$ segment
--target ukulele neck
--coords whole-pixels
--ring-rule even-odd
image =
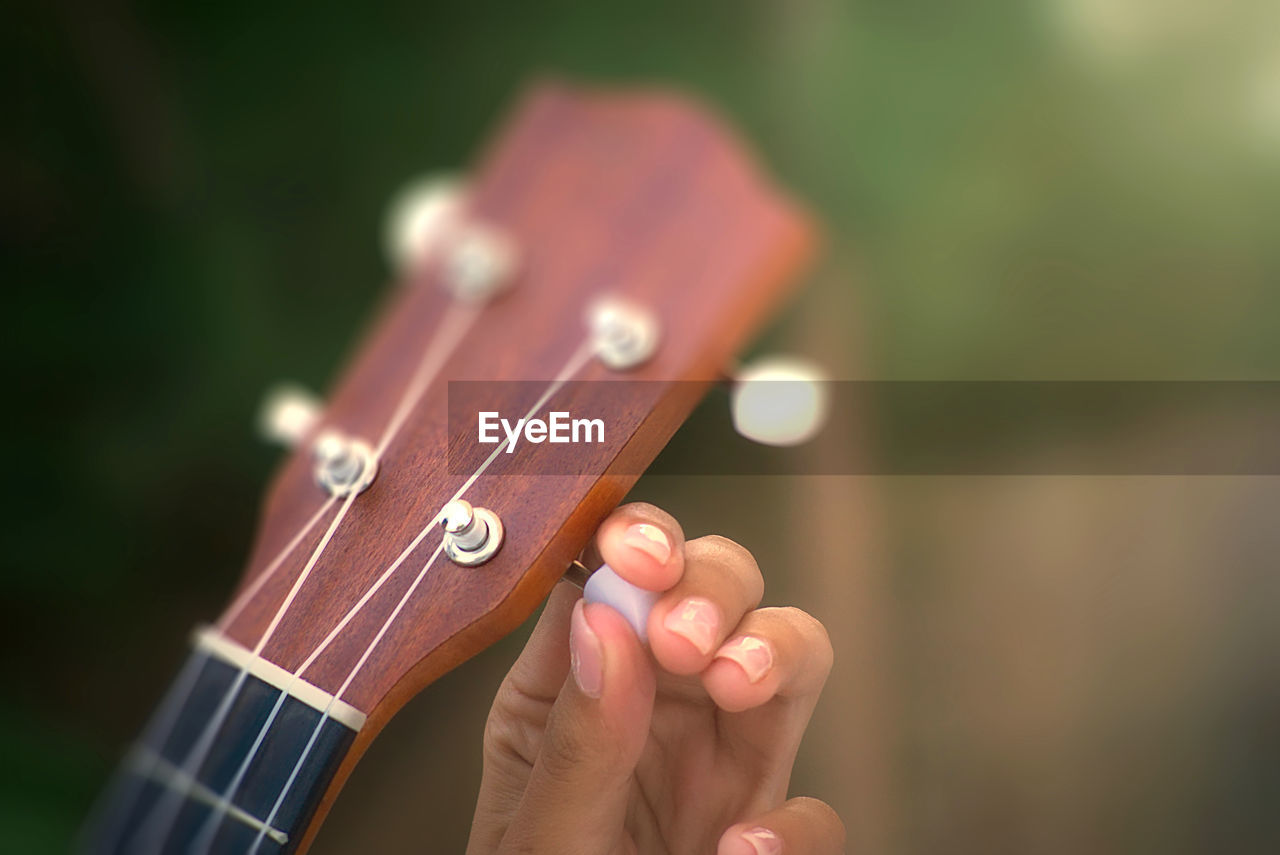
[[[295,852],[333,776],[350,749],[364,716],[311,684],[304,684],[208,629],[198,635],[194,649],[149,726],[117,774],[115,785],[102,807],[103,821],[90,831],[84,851],[100,855],[138,851],[235,852],[271,854]]]

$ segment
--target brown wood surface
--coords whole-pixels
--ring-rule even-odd
[[[544,83],[524,97],[473,177],[473,214],[508,231],[522,251],[522,265],[512,290],[490,303],[384,455],[376,482],[357,499],[262,654],[290,671],[295,670],[467,478],[448,471],[447,379],[550,381],[585,340],[584,309],[595,297],[611,293],[653,309],[662,320],[662,343],[654,359],[637,370],[615,374],[593,359],[575,378],[648,380],[609,400],[608,443],[573,446],[585,464],[577,475],[522,474],[520,451],[499,458],[465,495],[469,502],[496,510],[507,528],[507,540],[494,560],[478,568],[461,568],[440,557],[342,698],[370,715],[307,833],[304,850],[356,760],[392,714],[430,682],[510,631],[532,612],[602,520],[689,414],[701,384],[711,383],[764,320],[808,255],[812,230],[794,206],[762,181],[749,157],[705,111],[678,97],[654,93],[599,93]],[[395,291],[332,396],[322,424],[376,443],[450,301],[430,266]],[[335,693],[440,540],[434,531],[305,674],[306,680]],[[306,449],[287,460],[271,487],[243,585],[253,579],[327,499],[313,481]],[[336,506],[225,629],[228,636],[253,649],[337,510]],[[513,416],[519,407],[497,400],[495,408]]]

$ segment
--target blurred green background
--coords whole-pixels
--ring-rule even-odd
[[[283,376],[323,390],[388,278],[379,232],[383,205],[405,180],[426,170],[463,167],[528,78],[548,72],[594,82],[668,83],[716,104],[826,226],[826,261],[765,343],[810,352],[840,377],[890,379],[1276,379],[1280,357],[1280,9],[1263,0],[1158,0],[669,2],[191,4],[59,1],[10,7],[1,37],[10,83],[1,160],[7,335],[9,488],[6,509],[0,849],[30,853],[63,851],[94,793],[180,659],[189,627],[214,615],[243,562],[261,488],[277,458],[251,431],[261,390]],[[1280,849],[1280,594],[1275,479],[763,479],[748,492],[730,478],[645,480],[636,495],[671,506],[691,532],[722,531],[758,551],[776,602],[795,601],[832,625],[839,661],[798,769],[799,790],[829,798],[850,823],[851,851],[1260,852]],[[421,850],[426,829],[446,852],[466,835],[484,707],[518,638],[440,684],[371,753],[317,851],[342,852],[368,841],[380,803],[418,812],[379,834],[377,851]],[[784,502],[799,529],[831,533],[799,547],[769,522]],[[467,749],[433,773],[448,740]]]

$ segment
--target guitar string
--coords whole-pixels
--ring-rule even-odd
[[[456,303],[450,303],[445,317],[441,320],[437,334],[426,352],[381,437],[373,456],[375,461],[379,461],[435,375],[443,367],[443,363],[458,345],[462,337],[474,325],[479,313],[472,307],[472,311],[464,313],[461,321],[454,322],[451,316],[460,305]],[[253,584],[241,593],[218,621],[215,627],[224,631],[260,590],[279,565],[338,499],[331,495],[319,511],[295,537],[281,554],[255,579]],[[443,339],[447,345],[432,349]]]
[[[185,786],[190,788],[190,799],[211,806],[217,804],[217,793],[199,781],[191,779],[162,757],[148,758],[150,764],[145,774],[153,780],[167,786]],[[263,821],[237,806],[231,806],[228,810],[228,814],[240,822],[254,829],[263,831],[264,835],[283,846],[288,842],[288,835],[277,829],[265,825]]]
[[[479,318],[484,303],[478,302],[455,302],[450,303],[431,343],[386,427],[374,451],[374,459],[379,461],[446,362]]]
[[[289,793],[332,710],[333,704],[340,700],[420,584],[443,549],[443,540],[433,553],[346,677],[343,683],[331,698],[311,734],[265,821],[265,826],[270,828]],[[589,340],[576,350],[556,377],[523,417],[527,419],[539,412],[554,395],[583,368],[596,352],[595,344]],[[508,438],[503,440],[480,466],[455,493],[450,501],[460,498],[489,467],[509,442]],[[367,600],[366,596],[325,641],[326,645]],[[261,829],[248,853],[254,855],[266,835]],[[434,528],[439,518],[438,514],[414,541],[420,541],[424,533]],[[318,649],[296,673],[300,675],[319,655]],[[374,592],[390,576],[387,571],[370,591]],[[264,725],[263,732],[270,726],[269,722]]]
[[[232,779],[219,796],[217,802],[192,843],[189,853],[207,852],[221,823],[222,815],[230,809],[232,799],[286,700],[290,696],[293,687],[307,669],[337,637],[348,623],[363,607],[422,540],[424,536],[434,528],[435,518],[426,528],[349,611],[340,622],[313,651],[279,691],[276,701],[246,754],[242,759]],[[344,683],[338,694],[331,697],[323,712],[321,724],[327,719],[333,705],[348,684]],[[437,548],[418,576],[419,581],[441,550],[442,545]],[[304,760],[313,740],[309,740],[299,764]],[[263,821],[268,826],[275,820],[273,816]]]
[[[170,737],[181,713],[191,696],[205,660],[193,654],[187,660],[158,710],[130,750],[116,775],[131,783],[127,790],[109,801],[130,805],[130,811],[118,811],[119,820],[105,839],[116,843],[127,830],[123,823],[131,811],[142,791],[144,782],[152,773],[161,759],[164,744]],[[256,592],[297,547],[337,501],[331,496],[302,528],[260,572],[252,585],[235,601],[219,624],[220,629],[230,622],[247,601],[246,595]],[[148,744],[154,746],[154,750],[147,749]]]
[[[347,613],[339,623],[313,651],[297,670],[293,672],[285,686],[280,689],[275,704],[257,734],[249,750],[241,761],[231,781],[220,795],[215,808],[206,819],[192,845],[191,851],[206,851],[221,821],[221,816],[229,807],[236,791],[280,710],[296,682],[307,669],[337,637],[350,621],[376,593],[408,556],[412,554],[425,537],[435,527],[436,517],[425,527],[375,583]],[[264,820],[269,825],[272,820]]]
[[[379,442],[378,448],[384,451],[438,373],[479,316],[480,304],[451,302],[442,317],[436,331]],[[359,494],[354,491],[347,499],[248,658],[241,666],[234,681],[178,770],[194,780],[247,677],[250,662],[259,655],[277,628]],[[138,838],[150,829],[145,841],[159,845],[170,832],[180,810],[187,787],[168,789],[162,804],[158,805],[133,837]],[[378,461],[379,453],[375,451],[374,462]]]
[[[415,591],[443,550],[443,541],[436,548],[415,579],[398,603],[360,659],[347,676],[342,686],[325,707],[276,799],[267,815],[264,828],[268,827],[275,819],[331,714],[332,707],[348,687]],[[260,830],[247,854],[255,855],[266,835]]]
[[[292,551],[300,544],[319,521],[337,503],[337,497],[329,496],[317,512],[304,526],[281,552],[233,602],[216,623],[216,628],[220,631],[225,631],[249,602],[257,595],[265,584]]]

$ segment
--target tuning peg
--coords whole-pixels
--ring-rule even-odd
[[[774,446],[792,446],[802,444],[815,436],[825,423],[829,407],[829,398],[825,372],[815,364],[802,358],[790,356],[774,356],[760,359],[740,369],[734,376],[730,402],[733,425],[739,434],[758,443]]]
[[[320,418],[322,407],[320,399],[308,390],[294,383],[282,383],[270,388],[263,399],[258,418],[259,433],[265,440],[291,448],[296,447],[312,430]]]
[[[465,198],[465,187],[462,181],[451,175],[436,174],[423,177],[409,183],[393,198],[384,222],[384,248],[389,262],[394,270],[401,273],[410,270],[431,252],[458,219]]]

